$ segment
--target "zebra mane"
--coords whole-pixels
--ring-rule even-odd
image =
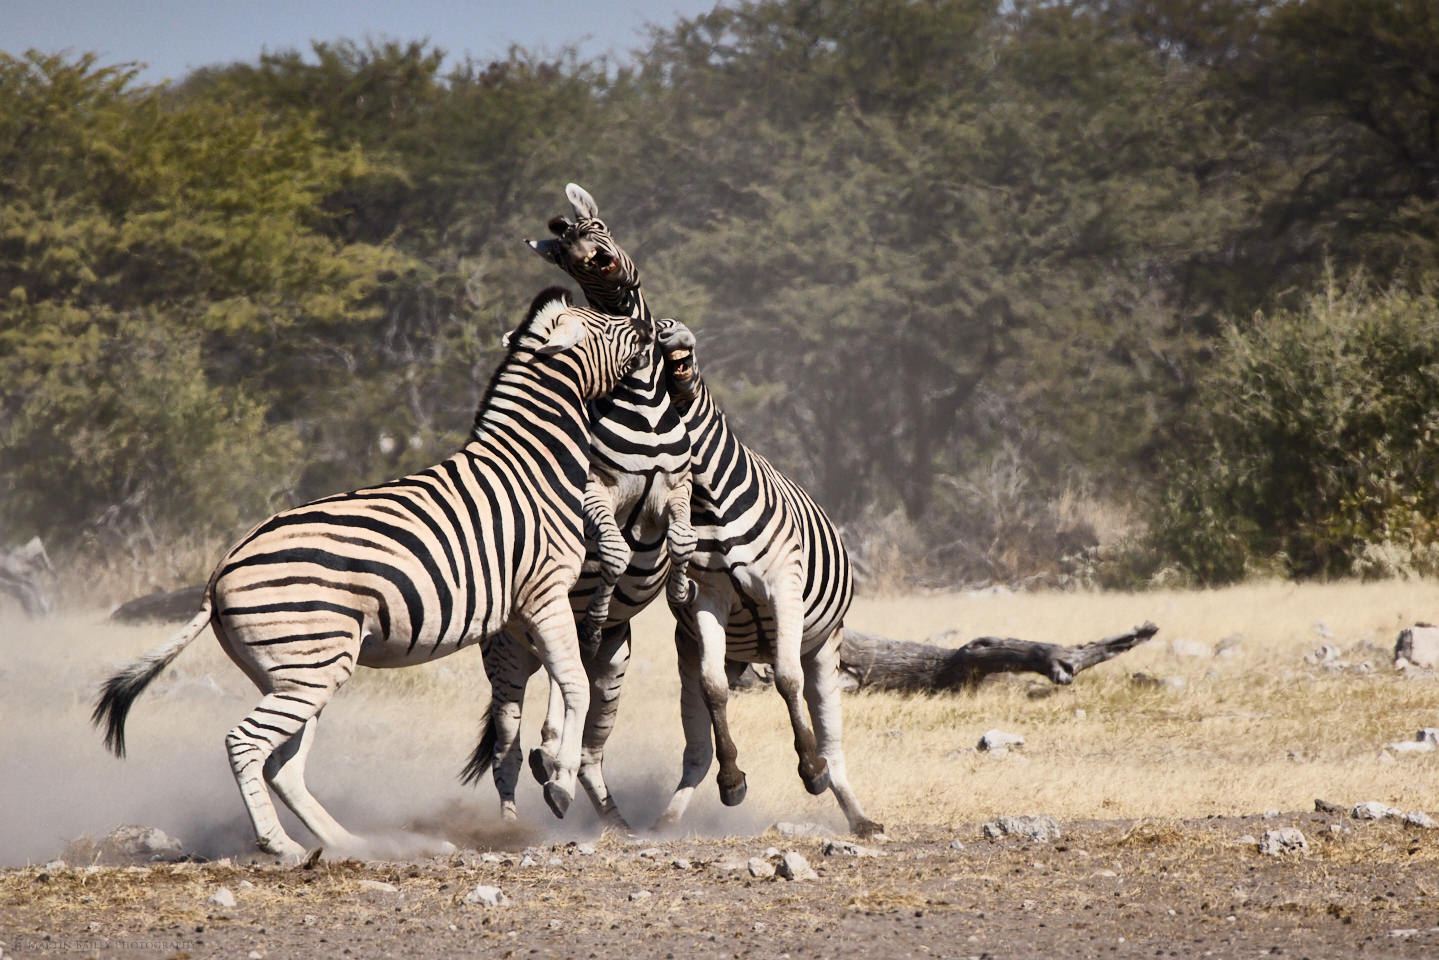
[[[571,293],[567,288],[557,285],[551,285],[535,296],[527,310],[523,320],[506,338],[506,352],[495,368],[477,406],[471,433],[480,427],[483,414],[487,408],[497,383],[512,359],[521,340],[537,323],[551,319],[561,311],[572,305]]]

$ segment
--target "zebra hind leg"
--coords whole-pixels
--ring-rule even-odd
[[[264,777],[281,799],[319,840],[322,846],[333,853],[339,851],[355,854],[363,853],[364,842],[336,821],[310,793],[304,780],[306,758],[312,745],[318,722],[317,715],[307,720],[299,732],[277,748],[264,763]]]
[[[701,688],[698,645],[683,625],[676,625],[676,648],[681,685],[680,711],[685,740],[681,778],[667,806],[653,827],[654,832],[671,831],[677,827],[697,788],[707,774],[714,757],[711,724]]]
[[[851,831],[862,838],[883,832],[883,826],[867,817],[848,781],[841,741],[842,728],[838,671],[838,654],[840,631],[836,630],[830,639],[810,656],[805,664],[805,697],[813,723],[820,753],[827,761],[831,788],[847,819]]]
[[[287,860],[297,860],[304,856],[305,849],[286,834],[279,821],[268,790],[265,774],[270,759],[277,749],[295,739],[322,708],[334,688],[321,690],[306,689],[304,693],[272,692],[265,695],[257,706],[226,735],[226,744],[232,769],[256,835],[257,845],[261,850]],[[288,762],[283,759],[272,768],[276,772]],[[296,753],[304,745],[302,741],[295,744]]]

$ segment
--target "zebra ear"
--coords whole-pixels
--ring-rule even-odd
[[[585,327],[579,314],[569,310],[565,310],[557,315],[543,345],[536,351],[542,355],[549,355],[561,352],[574,346],[582,340],[585,334]]]
[[[585,189],[572,182],[566,185],[565,192],[573,207],[575,214],[578,218],[599,219],[599,214],[597,205],[592,197]]]

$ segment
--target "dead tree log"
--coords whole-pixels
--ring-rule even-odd
[[[840,669],[855,681],[858,688],[911,692],[938,692],[972,688],[987,676],[1002,672],[1033,672],[1048,677],[1054,684],[1068,685],[1079,672],[1121,654],[1156,635],[1159,627],[1149,622],[1123,633],[1076,647],[1006,638],[980,637],[958,648],[895,640],[849,630],[844,631],[840,654]]]
[[[23,546],[12,550],[0,550],[0,593],[9,594],[17,599],[28,616],[34,618],[48,616],[52,611],[52,605],[41,584],[41,575],[54,574],[54,569],[39,537],[35,536]]]
[[[136,623],[151,621],[170,622],[185,622],[194,616],[200,608],[205,589],[205,585],[193,585],[170,591],[159,591],[128,601],[117,608],[109,615],[109,619],[119,622]]]

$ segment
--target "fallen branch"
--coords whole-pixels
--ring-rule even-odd
[[[957,648],[894,640],[846,629],[840,651],[840,668],[862,689],[876,689],[906,692],[938,692],[971,688],[988,675],[1004,672],[1033,672],[1048,677],[1054,684],[1070,684],[1077,673],[1121,654],[1154,636],[1160,628],[1149,622],[1123,633],[1076,647],[1006,638],[982,637]]]
[[[149,621],[172,622],[183,622],[194,616],[199,609],[204,595],[205,585],[193,585],[170,591],[158,591],[126,602],[118,607],[109,615],[109,619],[119,622],[136,623]]]

